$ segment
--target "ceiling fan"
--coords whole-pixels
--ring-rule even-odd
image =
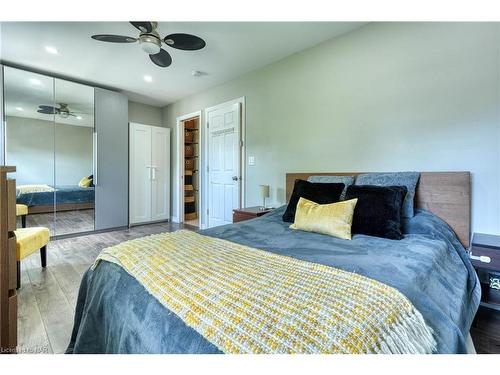
[[[58,103],[59,107],[50,106],[46,105],[39,105],[38,108],[37,112],[39,113],[46,114],[58,115],[63,118],[68,118],[69,116],[78,117],[79,113],[78,112],[70,111],[68,107],[68,104],[64,103]]]
[[[166,45],[177,49],[191,51],[198,50],[204,48],[206,44],[204,40],[197,36],[189,34],[180,33],[176,33],[168,35],[162,40],[157,30],[158,22],[140,21],[142,22],[129,22],[140,31],[139,38],[126,36],[105,34],[92,35],[91,38],[99,41],[117,43],[134,43],[139,41],[141,47],[144,52],[148,53],[152,62],[161,67],[167,67],[171,65],[172,59],[169,53],[161,47],[163,41]]]

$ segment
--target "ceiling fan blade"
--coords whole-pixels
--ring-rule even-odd
[[[161,49],[159,53],[155,54],[151,54],[149,55],[151,60],[157,65],[161,67],[167,67],[171,65],[172,61],[172,59],[170,55],[166,50],[162,49]]]
[[[199,37],[194,35],[181,33],[177,33],[168,35],[164,38],[164,42],[171,47],[182,50],[198,50],[204,48],[206,45],[205,41]]]
[[[153,30],[153,26],[151,22],[145,21],[136,21],[132,22],[133,21],[129,22],[135,27],[142,32],[146,32],[148,33],[152,31]]]
[[[51,106],[41,105],[40,105],[38,110],[37,111],[38,113],[49,114],[56,114],[57,112],[57,108]]]
[[[52,111],[52,112],[44,110],[39,110],[41,109],[37,110],[38,113],[45,114],[50,114],[52,115],[56,113]]]
[[[137,41],[137,38],[126,36],[107,34],[100,34],[96,35],[92,35],[91,38],[99,41],[117,43],[132,43]]]

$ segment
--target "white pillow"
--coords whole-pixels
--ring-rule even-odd
[[[30,184],[26,185],[20,185],[16,187],[18,194],[36,193],[41,192],[53,192],[54,188],[48,185],[44,184]]]

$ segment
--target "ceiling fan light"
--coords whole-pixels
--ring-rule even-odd
[[[149,54],[156,54],[160,52],[161,47],[155,43],[154,42],[146,41],[144,42],[142,42],[141,45],[142,50]]]
[[[141,34],[139,38],[141,47],[143,51],[149,54],[156,54],[160,52],[161,48],[161,42],[160,38],[152,33],[147,33],[149,34]]]

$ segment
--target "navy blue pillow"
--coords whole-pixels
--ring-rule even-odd
[[[352,185],[347,188],[346,195],[346,200],[358,198],[354,213],[353,222],[351,230],[352,234],[362,234],[396,240],[402,239],[403,235],[401,229],[401,221],[403,209],[403,203],[407,193],[407,188],[404,186],[386,186],[362,185]]]
[[[296,209],[299,199],[302,197],[319,204],[325,204],[338,202],[345,185],[342,183],[313,183],[303,180],[297,179],[295,182],[293,192],[291,196],[286,210],[282,217],[284,222],[294,222]]]
[[[390,172],[388,173],[374,173],[362,174],[357,177],[355,184],[358,185],[394,186],[405,186],[407,189],[407,193],[403,205],[403,209],[402,213],[403,217],[410,218],[414,216],[414,199],[416,191],[416,187],[420,176],[420,172]]]

